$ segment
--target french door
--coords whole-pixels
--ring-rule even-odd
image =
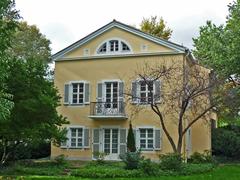
[[[112,109],[113,110],[118,108],[118,82],[106,82],[105,85],[106,85],[106,89],[105,93],[106,97],[105,97],[106,99],[105,108],[110,109]]]
[[[103,143],[103,152],[107,154],[106,158],[110,160],[112,159],[113,160],[118,158],[119,150],[119,129],[115,128],[107,128],[102,132],[104,132],[103,137],[104,142]]]

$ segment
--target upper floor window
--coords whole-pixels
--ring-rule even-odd
[[[140,103],[144,103],[151,102],[153,97],[154,90],[153,89],[153,81],[149,81],[147,84],[145,81],[140,81]]]
[[[84,83],[72,83],[72,104],[83,104],[84,100],[83,97],[84,99]]]
[[[89,104],[90,102],[90,92],[89,94],[90,87],[88,82],[86,81],[70,81],[64,85],[64,98],[63,98],[65,106],[66,105],[75,105],[73,106],[80,105]]]
[[[142,104],[151,104],[152,102],[155,103],[160,101],[160,82],[159,80],[153,81],[154,80],[149,80],[145,81],[140,79],[132,82],[132,101],[133,103]]]
[[[110,41],[105,42],[98,48],[97,53],[98,54],[117,53],[131,52],[131,49],[127,43],[122,41],[123,40],[113,39],[112,40],[108,40]]]

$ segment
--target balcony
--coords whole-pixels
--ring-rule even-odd
[[[117,102],[91,102],[90,105],[90,115],[89,117],[93,119],[127,119],[127,117],[125,113],[125,105],[123,101],[119,101]]]

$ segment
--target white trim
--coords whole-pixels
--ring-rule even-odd
[[[106,39],[100,43],[97,47],[95,51],[95,55],[98,56],[110,55],[113,54],[111,55],[122,54],[132,54],[134,53],[132,48],[130,44],[125,40],[121,38],[117,37],[113,37]],[[110,51],[110,46],[109,42],[115,40],[119,41],[118,42],[118,49],[120,50],[116,51]],[[106,44],[106,53],[100,53],[98,52],[101,47],[105,42]],[[131,50],[127,51],[123,51],[122,49],[122,45],[121,42],[125,43],[129,48]]]

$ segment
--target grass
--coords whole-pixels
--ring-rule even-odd
[[[82,178],[68,175],[73,171],[80,168],[78,167],[86,164],[82,162],[73,162],[62,165],[58,165],[57,163],[51,162],[35,162],[33,163],[19,163],[0,170],[0,179],[38,179],[73,179],[92,180],[95,178]],[[240,180],[240,164],[224,164],[220,165],[210,172],[200,174],[183,176],[165,176],[150,178],[113,178],[116,180],[146,180],[144,179],[151,180],[209,180]],[[99,178],[97,180],[103,180],[105,179]]]

